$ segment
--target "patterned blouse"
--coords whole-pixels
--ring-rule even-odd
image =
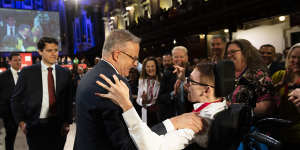
[[[235,80],[238,81],[243,78],[247,80],[247,82],[252,83],[253,86],[255,90],[250,90],[251,87],[250,87],[245,84],[236,84],[235,87],[234,92],[230,95],[229,100],[233,103],[245,103],[249,102],[250,98],[250,95],[256,95],[257,98],[256,101],[257,102],[268,100],[272,100],[273,94],[274,96],[274,91],[272,81],[267,72],[261,71],[263,70],[251,71],[246,68],[242,74]],[[249,93],[253,92],[252,93],[252,94]]]

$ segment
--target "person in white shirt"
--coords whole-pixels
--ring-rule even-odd
[[[141,117],[144,122],[150,127],[158,123],[158,113],[157,115],[158,108],[156,104],[156,102],[158,95],[160,87],[160,81],[161,77],[158,67],[159,69],[158,64],[155,58],[153,57],[147,57],[143,62],[142,72],[139,79],[138,90],[138,95],[136,100],[137,104],[141,106],[142,107],[141,112]]]
[[[214,78],[214,63],[199,63],[194,69],[189,78],[186,78],[187,82],[188,92],[188,98],[191,102],[195,102],[194,107],[195,108],[194,112],[198,112],[199,114],[205,121],[203,129],[199,133],[195,133],[189,129],[182,129],[170,131],[164,135],[159,136],[150,130],[145,123],[142,122],[135,111],[129,99],[128,89],[124,82],[120,81],[116,76],[114,76],[115,84],[103,75],[99,75],[111,86],[109,87],[99,82],[97,82],[98,85],[108,90],[108,94],[104,94],[96,93],[96,95],[110,99],[117,104],[123,109],[124,113],[122,114],[124,119],[126,123],[130,134],[139,149],[144,150],[150,149],[153,150],[177,150],[182,149],[192,142],[192,138],[200,147],[206,148],[208,143],[208,136],[209,126],[215,115],[226,108],[226,101],[223,101],[223,99],[215,97],[215,91],[214,87],[215,83]],[[175,66],[177,74],[178,79],[184,80],[184,68],[178,67],[180,66]]]

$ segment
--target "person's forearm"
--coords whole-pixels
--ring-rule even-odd
[[[122,114],[128,128],[129,133],[138,148],[138,149],[149,150],[167,150],[165,149],[180,150],[185,148],[185,147],[190,141],[193,137],[194,136],[194,132],[192,130],[188,129],[179,130],[168,133],[164,135],[159,136],[148,127],[146,123],[142,122],[142,121],[139,117],[134,108],[132,108]]]

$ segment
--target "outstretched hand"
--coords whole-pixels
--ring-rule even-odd
[[[194,112],[189,112],[191,113],[185,113],[181,115],[177,116],[174,117],[169,120],[172,122],[172,123],[176,130],[181,129],[187,128],[191,129],[196,133],[197,133],[202,130],[203,126],[202,120],[198,115],[198,114]]]
[[[97,95],[97,96],[107,98],[111,100],[113,102],[118,105],[122,108],[124,112],[128,110],[133,107],[131,102],[130,99],[129,93],[129,89],[126,84],[122,81],[118,79],[116,75],[113,75],[113,78],[115,82],[115,84],[108,78],[105,75],[101,74],[99,76],[108,83],[109,86],[108,86],[104,84],[99,81],[96,81],[97,84],[107,90],[108,92],[107,94],[97,93],[94,94]]]
[[[185,68],[181,67],[177,65],[174,65],[175,71],[174,69],[173,73],[176,73],[177,77],[177,79],[181,80],[182,82],[185,78]]]

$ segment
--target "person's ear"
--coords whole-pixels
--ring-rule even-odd
[[[118,50],[112,52],[112,58],[114,61],[118,61],[119,57],[120,51],[116,51]]]
[[[42,56],[43,52],[44,51],[38,50],[39,55]]]

